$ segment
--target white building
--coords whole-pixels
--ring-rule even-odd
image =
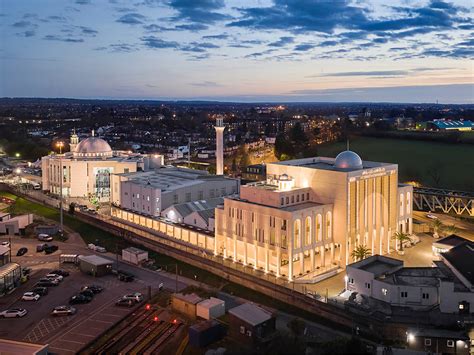
[[[202,200],[198,200],[170,206],[162,212],[162,216],[171,221],[177,223],[183,223],[203,229],[214,231],[215,208],[224,203],[223,197],[213,198],[215,199]]]
[[[397,247],[392,235],[398,231],[412,233],[412,186],[398,184],[398,166],[394,164],[364,161],[354,152],[344,151],[335,158],[315,157],[267,164],[267,181],[241,186],[240,197],[225,198],[223,207],[216,209],[216,240],[214,253],[237,262],[287,278],[291,281],[297,278],[320,279],[321,275],[331,276],[336,268],[343,267],[353,261],[351,253],[358,245],[365,245],[374,254],[390,253]]]
[[[402,261],[385,256],[375,255],[347,266],[346,271],[347,290],[387,303],[392,306],[409,307],[415,309],[428,309],[437,305],[443,313],[474,313],[474,290],[473,286],[474,278],[474,243],[466,242],[453,248],[447,252],[441,254],[441,261],[435,261],[435,267],[404,267]]]
[[[111,174],[134,172],[141,170],[145,170],[163,165],[163,155],[143,155],[120,151],[114,151],[106,141],[93,135],[87,139],[80,141],[74,133],[71,137],[70,151],[63,154],[52,154],[42,158],[42,189],[54,194],[60,195],[62,185],[62,196],[67,197],[88,197],[92,195],[103,201],[108,201],[110,197],[110,187]]]
[[[171,209],[166,214],[162,213],[171,206],[196,201],[209,200],[238,193],[239,189],[239,180],[228,178],[223,176],[211,175],[204,171],[184,168],[168,167],[163,168],[148,171],[131,173],[114,174],[112,178],[113,186],[113,193],[112,200],[114,204],[122,209],[153,217],[166,216],[172,220],[184,219],[184,216],[179,217],[177,212],[174,217]]]

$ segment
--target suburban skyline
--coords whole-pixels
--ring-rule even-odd
[[[0,97],[49,97],[184,100],[321,102],[343,101],[473,103],[474,99],[473,70],[472,62],[474,38],[473,10],[470,1],[392,1],[387,5],[372,1],[284,1],[163,0],[125,1],[115,0],[23,1],[1,0],[0,12],[2,39],[0,47],[1,76]]]

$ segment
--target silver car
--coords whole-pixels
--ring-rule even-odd
[[[56,316],[65,316],[72,315],[76,313],[76,308],[64,305],[65,306],[59,306],[55,307],[51,313],[51,315]]]
[[[12,308],[14,309],[9,309],[2,312],[0,312],[0,317],[7,318],[19,318],[23,317],[27,314],[27,310],[26,309],[18,308]]]

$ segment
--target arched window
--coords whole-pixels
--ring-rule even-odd
[[[299,219],[296,219],[294,223],[294,234],[293,245],[295,249],[301,247],[301,242],[300,244],[301,238],[301,223]]]
[[[311,217],[307,216],[305,220],[305,245],[310,245],[312,241],[311,238]]]
[[[400,194],[400,216],[403,216],[404,212],[404,194]]]
[[[331,212],[327,212],[326,215],[326,239],[328,239],[332,238],[332,214]]]
[[[407,192],[406,199],[406,212],[409,213],[411,212],[411,193],[409,192]]]
[[[322,241],[322,215],[320,214],[318,214],[316,218],[316,235],[317,241]]]

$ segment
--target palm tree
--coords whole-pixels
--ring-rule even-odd
[[[449,225],[444,228],[444,233],[445,231],[446,235],[456,234],[458,231],[458,229],[456,225],[454,224],[450,225]]]
[[[364,245],[359,245],[352,251],[351,256],[357,261],[362,260],[370,256],[371,255],[371,251],[369,248]]]
[[[410,237],[407,233],[401,232],[396,232],[393,237],[399,244],[400,248],[400,252],[404,253],[403,252],[403,243],[407,241],[410,241],[411,243],[411,239]]]
[[[439,239],[439,234],[442,230],[444,226],[444,224],[438,219],[434,219],[432,223],[433,231],[433,237],[437,239],[438,237]]]

